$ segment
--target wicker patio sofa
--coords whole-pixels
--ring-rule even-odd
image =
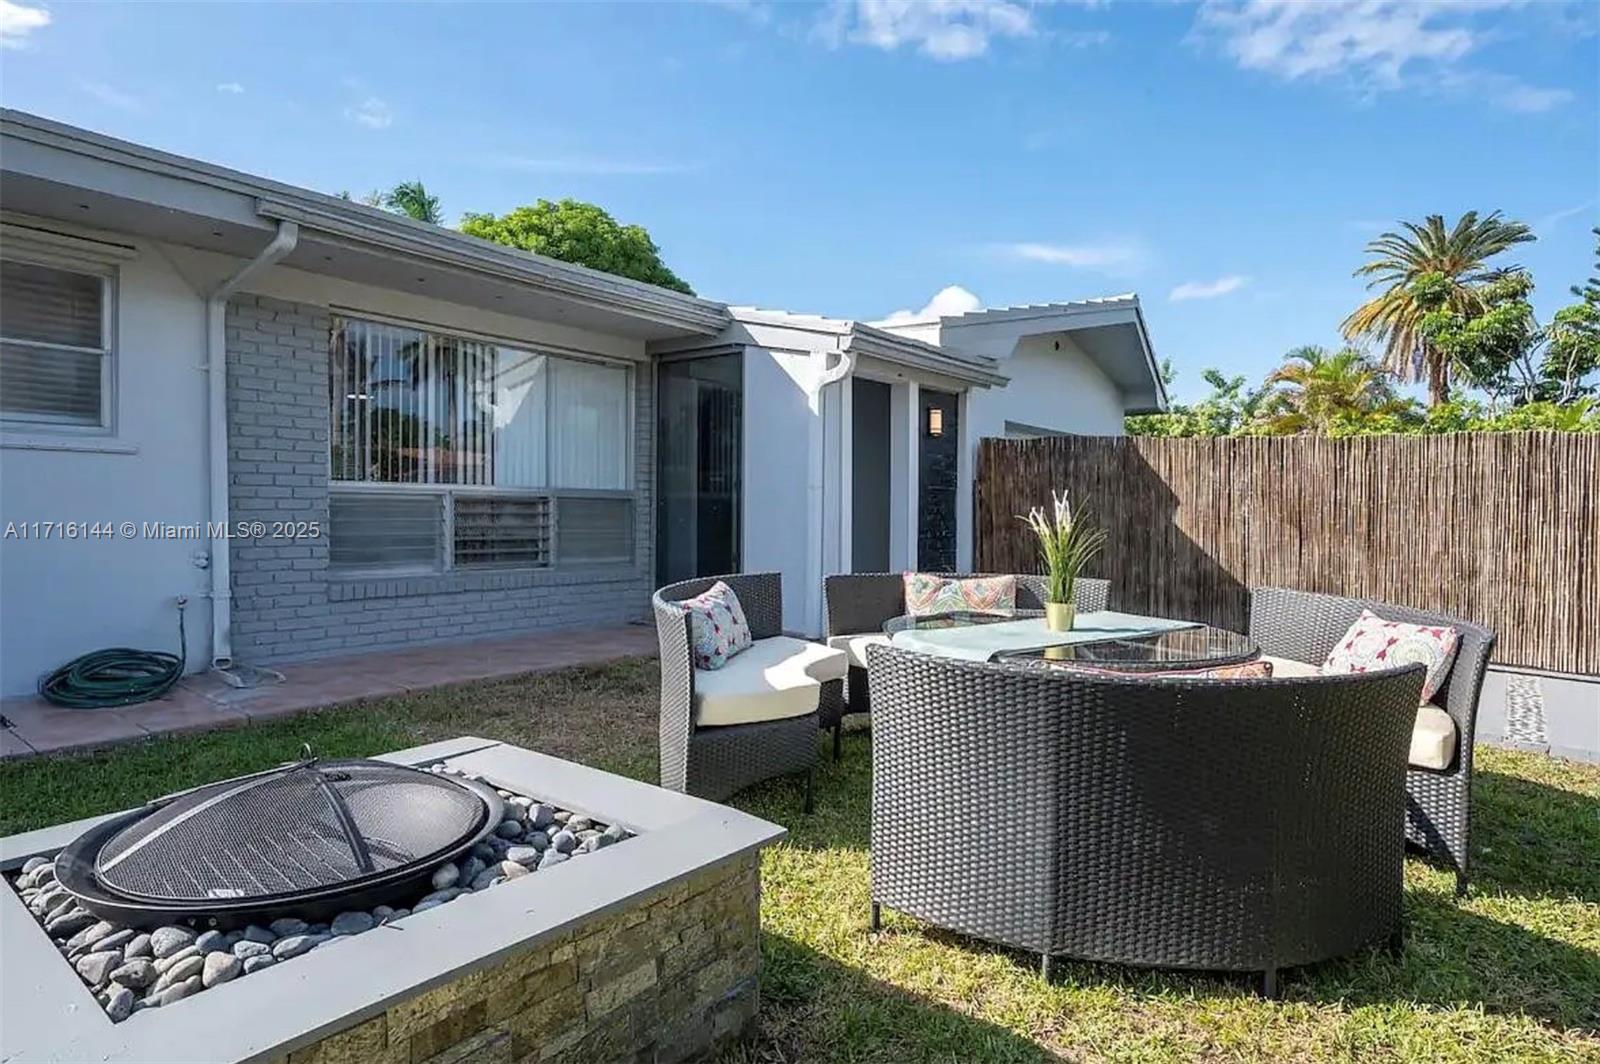
[[[881,628],[886,621],[905,614],[904,576],[900,572],[841,574],[824,578],[825,636],[830,646],[846,649],[851,658],[842,713],[850,714],[872,712],[865,657],[866,647],[889,642]],[[1031,574],[1017,574],[1017,611],[1020,616],[1041,616],[1044,612],[1047,578]],[[1075,607],[1082,612],[1106,609],[1109,583],[1102,579],[1079,578],[1075,585]],[[824,714],[820,724],[834,731],[834,758],[838,759],[843,714],[832,717]],[[983,574],[936,574],[955,580]]]
[[[1035,664],[975,664],[876,645],[868,649],[873,686],[871,924],[877,929],[882,905],[952,930],[1040,954],[1046,979],[1054,956],[1157,967],[1258,972],[1263,994],[1276,996],[1278,970],[1349,953],[1373,942],[1400,948],[1406,750],[1424,671],[1420,665],[1364,674],[1257,680],[1093,678]]]
[[[660,786],[718,802],[752,783],[801,771],[806,774],[806,812],[813,809],[812,771],[817,755],[819,713],[837,717],[843,698],[844,654],[783,634],[781,575],[774,572],[697,578],[662,587],[651,597],[659,643],[661,689],[659,732]],[[714,673],[695,669],[688,612],[678,603],[706,591],[720,579],[737,594],[755,643]],[[759,701],[770,694],[778,701],[777,719],[750,719],[746,722],[707,724],[705,711],[713,687],[738,705],[737,719],[760,718]],[[816,700],[807,713],[792,715],[795,695],[807,696],[814,687]],[[767,676],[787,675],[789,690],[762,691]],[[753,682],[741,690],[728,688],[742,673]]]
[[[1469,881],[1470,796],[1476,716],[1484,675],[1497,637],[1492,630],[1446,615],[1381,602],[1276,588],[1256,588],[1251,591],[1250,634],[1264,655],[1274,659],[1276,675],[1292,670],[1291,662],[1313,669],[1319,666],[1365,608],[1386,619],[1409,623],[1455,627],[1461,633],[1453,666],[1432,702],[1447,713],[1455,734],[1447,738],[1449,756],[1407,767],[1406,840],[1454,868],[1457,896],[1466,894]]]

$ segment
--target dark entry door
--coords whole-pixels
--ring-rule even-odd
[[[885,383],[855,376],[852,380],[852,568],[854,572],[879,573],[889,570],[891,533],[891,388]]]
[[[729,354],[660,363],[658,370],[657,445],[657,579],[660,584],[691,578],[739,571],[740,559],[742,487],[742,355]]]
[[[919,395],[919,508],[917,566],[922,571],[951,572],[956,566],[957,477],[959,452],[958,397],[952,393],[921,389]]]

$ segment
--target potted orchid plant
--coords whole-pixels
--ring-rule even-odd
[[[1039,541],[1041,561],[1047,574],[1046,616],[1048,627],[1055,631],[1070,631],[1075,620],[1074,585],[1085,564],[1098,554],[1106,540],[1106,533],[1086,520],[1082,512],[1074,516],[1067,492],[1053,493],[1053,514],[1047,514],[1043,507],[1034,507],[1026,517],[1018,517],[1029,525]]]

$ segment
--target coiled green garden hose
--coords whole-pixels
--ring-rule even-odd
[[[52,703],[71,708],[92,709],[131,705],[161,697],[175,685],[184,673],[187,652],[184,613],[187,599],[180,597],[177,602],[180,643],[180,653],[176,656],[166,652],[121,648],[102,649],[75,658],[41,679],[38,686],[39,695]]]

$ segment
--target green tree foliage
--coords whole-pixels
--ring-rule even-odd
[[[1453,375],[1489,394],[1492,408],[1508,397],[1523,403],[1537,398],[1537,374],[1530,359],[1542,336],[1529,301],[1533,288],[1532,278],[1524,271],[1512,271],[1485,283],[1479,291],[1479,306],[1465,314],[1449,301],[1449,281],[1438,273],[1423,274],[1412,286],[1412,299],[1425,310],[1418,329],[1424,343],[1449,361]]]
[[[1287,353],[1283,364],[1266,378],[1270,389],[1257,416],[1245,427],[1253,433],[1271,435],[1314,434],[1340,434],[1373,418],[1407,419],[1413,404],[1396,397],[1388,374],[1356,349],[1346,348],[1333,353],[1316,346],[1304,346]]]
[[[1213,388],[1209,397],[1194,405],[1173,404],[1166,414],[1138,415],[1126,418],[1126,430],[1129,434],[1171,437],[1235,435],[1256,419],[1266,395],[1266,388],[1247,388],[1245,376],[1228,377],[1215,368],[1206,368],[1201,377]],[[1176,377],[1169,359],[1162,363],[1163,383],[1171,384]]]
[[[1441,215],[1429,215],[1422,224],[1401,222],[1402,232],[1387,231],[1366,246],[1370,259],[1355,271],[1356,276],[1370,278],[1368,288],[1382,288],[1382,292],[1355,310],[1342,325],[1345,337],[1351,341],[1365,336],[1385,343],[1384,366],[1402,381],[1427,380],[1431,406],[1448,400],[1453,363],[1449,356],[1429,342],[1421,326],[1431,308],[1419,302],[1415,285],[1426,276],[1437,275],[1441,282],[1432,293],[1445,307],[1467,319],[1482,312],[1485,286],[1505,272],[1486,265],[1487,261],[1512,247],[1536,238],[1524,223],[1503,220],[1498,211],[1481,218],[1470,210],[1448,229]]]
[[[1572,286],[1571,291],[1580,301],[1558,311],[1546,331],[1546,351],[1539,367],[1540,397],[1560,403],[1594,392],[1594,387],[1585,384],[1585,379],[1600,370],[1600,227],[1591,230],[1596,238],[1596,276],[1591,276],[1584,286]]]
[[[435,225],[443,225],[443,217],[439,198],[428,193],[421,180],[399,183],[383,196],[381,206],[395,213],[405,215],[419,221]]]
[[[460,228],[471,235],[692,295],[693,290],[661,261],[659,249],[642,226],[620,224],[607,212],[596,205],[566,198],[555,203],[541,198],[534,205],[519,207],[504,215],[467,213]]]

